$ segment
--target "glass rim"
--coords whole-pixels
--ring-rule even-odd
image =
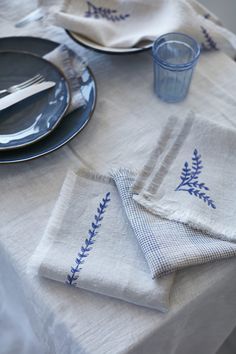
[[[201,52],[201,47],[199,43],[192,37],[186,34],[179,32],[171,32],[162,35],[155,40],[152,47],[152,55],[154,62],[155,62],[167,68],[178,69],[178,68],[181,69],[188,68],[192,67],[199,57]],[[186,38],[191,40],[195,45],[197,50],[196,51],[194,58],[188,62],[184,63],[174,64],[170,63],[167,61],[160,58],[156,55],[155,55],[154,51],[156,48],[157,43],[160,41],[165,37],[171,35],[179,35]]]

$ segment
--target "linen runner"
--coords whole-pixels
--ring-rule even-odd
[[[70,171],[67,176],[43,238],[36,250],[28,267],[31,274],[33,268],[41,276],[61,282],[71,286],[82,288],[93,292],[121,299],[136,304],[156,309],[165,312],[168,307],[170,290],[173,280],[173,276],[168,276],[160,280],[153,280],[145,260],[127,219],[114,183],[110,178],[81,170],[78,175]]]
[[[98,103],[92,120],[83,132],[67,147],[45,157],[23,164],[1,167],[2,198],[1,229],[1,253],[5,253],[6,262],[2,264],[2,274],[13,284],[19,298],[19,281],[25,292],[25,297],[21,296],[20,301],[25,301],[26,311],[30,316],[31,325],[44,344],[44,350],[38,352],[55,353],[104,353],[119,352],[132,354],[153,353],[163,354],[174,352],[178,354],[186,353],[197,354],[201,353],[214,354],[235,326],[236,293],[236,284],[233,280],[235,273],[235,259],[190,268],[177,273],[171,297],[171,309],[166,315],[111,298],[74,288],[69,289],[58,282],[39,277],[32,279],[25,273],[28,260],[41,238],[62,184],[67,169],[72,168],[71,163],[79,164],[84,161],[102,173],[106,173],[112,163],[118,168],[124,162],[130,168],[141,168],[154,145],[160,128],[172,112],[176,109],[176,105],[164,105],[151,95],[152,69],[151,57],[146,53],[136,55],[132,63],[123,56],[115,56],[109,57],[92,51],[86,50],[71,41],[68,35],[58,27],[48,27],[48,23],[34,22],[21,29],[16,29],[13,23],[33,9],[33,1],[24,0],[19,8],[17,0],[1,2],[1,36],[18,35],[30,35],[40,36],[63,43],[86,54],[94,72],[99,86]],[[236,88],[235,63],[219,51],[202,56],[194,78],[191,93],[183,104],[178,105],[182,110],[194,106],[207,116],[217,121],[213,114],[217,111],[225,114],[219,116],[219,120],[229,126],[234,124],[235,105],[231,99]],[[14,342],[11,329],[11,339],[8,351],[14,353],[13,343],[17,344],[17,352],[25,354],[28,337],[24,338],[18,327],[18,331],[14,331]],[[125,149],[117,151],[113,147],[122,143]],[[10,263],[14,266],[17,274],[10,274]],[[150,102],[140,107],[136,102]],[[133,101],[130,93],[136,87]],[[5,319],[1,326],[7,328]],[[78,160],[75,159],[73,151],[77,153]],[[231,106],[233,114],[228,114]],[[12,307],[11,302],[4,307]],[[133,80],[126,80],[128,75]],[[133,143],[140,142],[138,147]],[[2,287],[6,285],[2,279]]]

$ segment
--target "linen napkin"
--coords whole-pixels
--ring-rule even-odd
[[[55,21],[56,25],[63,27],[93,41],[105,47],[118,48],[129,48],[150,41],[154,40],[161,35],[170,32],[182,32],[192,36],[207,49],[221,49],[225,51],[233,57],[235,56],[236,42],[236,36],[232,33],[219,25],[217,19],[211,14],[193,0],[125,0],[83,0],[79,1],[75,0],[65,0],[61,9],[55,16]]]
[[[35,252],[29,264],[29,271],[35,270],[39,275],[65,284],[127,301],[139,305],[159,310],[165,312],[168,307],[170,289],[173,281],[173,276],[168,276],[160,280],[153,280],[147,265],[125,213],[118,193],[113,181],[108,177],[93,174],[81,170],[79,175],[69,172],[64,183],[59,197],[42,240]]]
[[[187,225],[173,221],[169,221],[151,213],[145,208],[133,199],[133,194],[132,187],[135,181],[136,175],[128,170],[124,169],[112,172],[112,177],[116,184],[127,215],[150,269],[153,278],[162,276],[170,273],[179,270],[192,266],[215,261],[234,256],[236,255],[236,244],[211,237],[209,235],[193,229]]]
[[[84,105],[85,103],[81,88],[81,78],[83,73],[87,66],[86,60],[75,53],[64,45],[60,45],[52,51],[44,56],[44,58],[52,63],[60,69],[65,76],[69,84],[71,93],[71,100],[69,108],[67,114],[80,107]]]
[[[143,169],[135,181],[133,189],[135,200],[144,206],[150,211],[162,217],[185,223],[197,229],[210,233],[212,237],[216,237],[225,240],[236,242],[236,206],[235,202],[236,196],[236,183],[235,179],[236,163],[236,131],[213,123],[191,112],[184,120],[174,117],[169,118],[157,145]]]

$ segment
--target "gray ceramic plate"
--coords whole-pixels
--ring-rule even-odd
[[[85,101],[85,105],[62,118],[59,125],[45,138],[31,145],[18,149],[4,151],[0,151],[0,164],[9,163],[21,162],[36,158],[45,155],[54,151],[61,147],[77,135],[86,125],[89,121],[95,108],[97,92],[96,87],[95,80],[91,71],[88,67],[80,78],[81,92]],[[56,48],[59,44],[55,42],[35,37],[8,37],[0,39],[0,51],[10,51],[8,50],[27,52],[42,56]]]
[[[37,94],[26,99],[0,112],[0,150],[13,149],[29,145],[41,139],[50,133],[58,124],[68,108],[70,97],[68,84],[64,77],[55,66],[40,57],[32,54],[20,52],[9,52],[0,52],[0,90],[25,81],[37,74],[41,74],[47,81],[53,81],[57,84],[50,89]]]

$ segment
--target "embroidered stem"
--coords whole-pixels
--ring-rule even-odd
[[[180,178],[181,179],[181,183],[176,187],[175,191],[183,191],[187,192],[191,195],[193,195],[197,197],[202,200],[215,210],[217,208],[216,207],[213,200],[204,192],[202,190],[208,191],[210,189],[204,184],[206,183],[199,183],[198,178],[202,171],[203,167],[201,159],[201,155],[198,152],[196,148],[193,153],[192,160],[192,165],[190,169],[189,166],[188,162],[185,162]],[[187,187],[186,186],[190,188],[184,188],[182,187]]]
[[[205,19],[209,19],[211,17],[210,13],[206,13],[204,16]]]
[[[186,186],[186,185],[190,187],[194,186],[194,187],[202,189],[209,190],[210,189],[204,185],[206,184],[202,183],[198,183],[197,179],[200,174],[203,167],[202,164],[201,157],[200,153],[198,156],[198,152],[196,148],[193,153],[192,162],[192,167],[190,170],[188,163],[189,162],[185,162],[184,167],[182,170],[181,178],[182,182],[179,185],[175,190],[179,190],[182,186]]]
[[[105,196],[100,203],[98,208],[97,209],[97,214],[95,214],[94,219],[94,220],[91,225],[91,228],[89,229],[87,238],[85,239],[85,243],[81,248],[75,260],[76,266],[72,266],[70,272],[70,274],[68,274],[66,279],[66,283],[72,286],[76,286],[77,285],[76,281],[79,277],[79,273],[82,269],[81,265],[85,262],[85,258],[90,254],[88,253],[92,250],[92,246],[95,242],[95,238],[98,233],[98,229],[101,227],[101,223],[103,219],[103,216],[110,201],[110,192],[108,192]]]
[[[209,49],[218,50],[217,45],[216,43],[206,29],[202,26],[201,25],[201,29],[206,42],[206,46],[203,42],[202,46],[204,49],[208,49],[209,51]]]
[[[101,7],[97,7],[94,5],[89,1],[87,1],[88,9],[85,13],[84,17],[93,17],[96,19],[102,18],[106,18],[106,19],[114,22],[124,20],[130,16],[129,14],[123,14],[125,15],[119,14],[118,15],[117,10],[108,8]]]

